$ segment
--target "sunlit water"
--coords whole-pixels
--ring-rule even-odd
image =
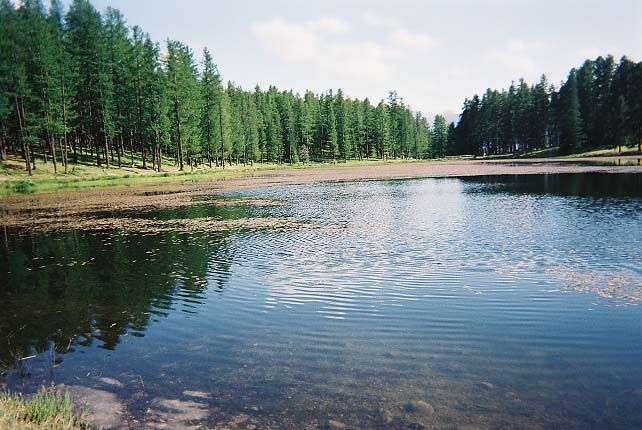
[[[642,287],[642,180],[640,175],[588,174],[340,183],[272,187],[233,194],[278,200],[279,206],[217,208],[215,199],[196,206],[147,214],[159,218],[215,216],[227,217],[290,216],[304,223],[300,228],[216,233],[178,233],[140,234],[115,231],[36,234],[5,229],[0,259],[0,359],[8,370],[4,377],[8,389],[29,392],[44,384],[82,385],[114,392],[125,406],[130,427],[147,419],[159,398],[198,402],[207,411],[199,423],[212,427],[244,414],[239,428],[251,424],[258,428],[316,428],[336,419],[351,428],[639,428],[642,422],[642,311],[636,296]],[[424,400],[434,407],[434,416],[419,416],[405,409],[406,402]],[[35,356],[15,363],[15,358]]]

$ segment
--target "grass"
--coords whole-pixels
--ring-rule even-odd
[[[0,430],[20,429],[29,430],[87,430],[91,428],[85,421],[85,414],[75,415],[70,395],[52,387],[48,389],[43,388],[33,396],[27,398],[20,394],[0,393]]]
[[[573,154],[562,156],[562,158],[583,157],[594,157],[615,156],[619,156],[636,155],[640,154],[637,145],[630,146],[621,146],[621,153],[618,148],[601,148],[589,151]]]
[[[493,155],[478,157],[476,159],[513,159],[536,158],[574,158],[597,157],[612,157],[634,155],[640,154],[636,144],[631,146],[621,146],[621,153],[619,148],[601,148],[588,151],[576,152],[564,155],[560,155],[558,146],[530,152],[526,154],[511,154]]]

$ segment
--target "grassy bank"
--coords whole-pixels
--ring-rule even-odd
[[[526,154],[507,154],[478,157],[478,159],[517,159],[540,158],[575,158],[598,157],[611,157],[635,155],[641,154],[640,153],[636,144],[632,146],[623,146],[620,148],[601,148],[580,152],[573,152],[569,154],[560,155],[558,147],[553,147],[536,151],[533,151]]]
[[[133,168],[129,163],[120,167],[101,168],[93,164],[91,159],[82,160],[77,164],[70,164],[68,173],[64,174],[59,165],[58,174],[54,173],[52,163],[38,165],[31,178],[26,174],[23,161],[16,157],[0,163],[0,196],[40,193],[70,190],[76,190],[132,186],[156,183],[181,182],[193,182],[249,176],[275,171],[331,167],[376,165],[386,163],[408,163],[413,161],[403,160],[354,160],[323,163],[298,164],[294,165],[267,163],[256,163],[251,166],[236,165],[228,166],[224,169],[204,167],[191,169],[187,167],[182,173],[172,164],[172,160],[165,160],[162,172],[156,172],[150,169],[143,169],[140,160],[136,160]]]
[[[84,415],[79,416],[74,413],[72,401],[68,394],[58,390],[43,390],[28,398],[18,394],[0,393],[0,430],[24,429],[29,430],[87,430],[91,428],[86,424]]]

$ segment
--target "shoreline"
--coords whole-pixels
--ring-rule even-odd
[[[318,166],[311,168],[259,169],[254,170],[231,172],[236,174],[225,176],[204,176],[177,181],[126,184],[126,186],[80,190],[66,190],[54,192],[5,196],[0,197],[0,225],[7,227],[22,226],[38,224],[42,226],[49,222],[56,223],[63,219],[89,215],[99,211],[143,211],[188,206],[199,202],[199,197],[243,189],[285,185],[299,185],[315,183],[407,179],[470,177],[479,176],[588,173],[625,173],[642,174],[642,166],[638,165],[640,157],[631,156],[619,158],[624,165],[603,165],[614,160],[601,158],[583,159],[530,159],[522,161],[508,160],[484,160],[429,162],[385,163],[369,165]]]
[[[241,181],[251,178],[260,181],[265,178],[277,178],[285,184],[355,180],[482,176],[486,175],[580,173],[598,172],[609,173],[642,173],[642,154],[621,156],[562,158],[489,159],[389,160],[368,160],[334,164],[284,165],[269,164],[250,167],[236,166],[223,170],[218,168],[191,172],[145,172],[138,175],[129,175],[123,170],[124,175],[118,175],[121,171],[114,169],[102,176],[62,175],[55,177],[17,177],[10,175],[0,175],[0,186],[5,186],[5,191],[12,186],[28,180],[36,186],[46,182],[55,185],[49,190],[33,190],[25,192],[14,191],[4,195],[0,193],[0,201],[13,197],[24,197],[45,194],[60,194],[84,191],[105,191],[116,188],[125,189],[138,189],[180,185],[199,184]],[[91,182],[114,181],[112,185],[102,183],[93,188]]]

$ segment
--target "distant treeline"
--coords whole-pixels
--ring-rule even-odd
[[[421,113],[412,111],[395,92],[374,105],[368,100],[349,99],[341,90],[315,94],[309,91],[301,95],[275,88],[244,90],[230,82],[225,86],[210,52],[205,48],[202,63],[197,65],[190,47],[169,39],[162,48],[137,26],[128,27],[121,13],[110,7],[101,15],[88,0],[74,0],[65,14],[59,0],[53,0],[47,10],[41,0],[23,0],[17,10],[10,0],[0,0],[0,161],[11,153],[23,158],[29,175],[37,162],[53,163],[54,169],[89,158],[99,166],[134,165],[135,159],[144,167],[161,171],[163,160],[172,159],[178,168],[260,162],[285,163],[372,158],[428,158],[448,155],[521,153],[558,145],[563,152],[594,147],[641,143],[642,66],[623,58],[616,68],[612,56],[587,62],[578,70],[573,70],[558,92],[543,79],[534,87],[522,82],[506,91],[489,91],[480,99],[477,95],[466,101],[457,126],[438,114],[431,125]]]
[[[608,56],[586,61],[579,69],[571,69],[567,79],[558,90],[548,83],[544,75],[536,85],[529,85],[522,80],[501,91],[488,89],[482,97],[475,95],[470,100],[466,100],[458,124],[451,131],[447,153],[452,154],[465,154],[488,155],[525,153],[557,146],[562,154],[605,147],[618,147],[638,144],[638,151],[642,142],[642,63],[636,63],[623,56],[617,66],[612,56]]]
[[[164,50],[137,26],[128,28],[120,12],[109,7],[102,16],[87,0],[74,0],[64,15],[60,1],[54,0],[47,11],[40,0],[24,0],[16,10],[9,0],[0,0],[0,156],[6,159],[6,151],[23,156],[29,174],[36,165],[36,159],[63,165],[91,156],[99,166],[134,164],[134,153],[144,168],[151,167],[160,171],[164,157],[170,156],[181,170],[187,165],[225,166],[230,163],[270,162],[289,163],[376,157],[404,157],[425,158],[433,155],[431,130],[427,118],[411,111],[394,92],[375,106],[367,100],[355,100],[345,97],[341,90],[319,94],[307,92],[302,96],[270,87],[266,92],[257,87],[252,91],[245,91],[230,82],[225,88],[210,53],[206,48],[199,68],[190,48],[177,41],[167,40]],[[444,119],[437,141],[445,143],[445,123]]]

